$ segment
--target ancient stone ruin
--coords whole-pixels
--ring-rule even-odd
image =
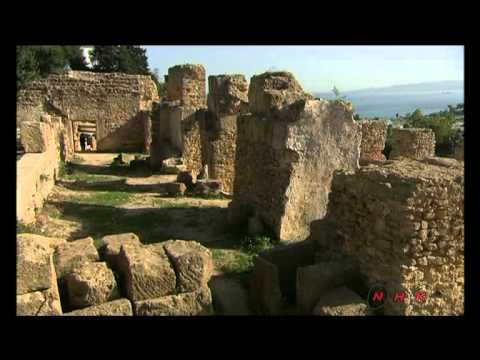
[[[385,155],[381,152],[384,150],[385,146],[388,125],[386,121],[378,120],[367,120],[361,122],[362,130],[362,136],[360,160],[361,164],[366,163],[370,161],[381,161],[386,160]]]
[[[241,222],[250,217],[257,217],[281,240],[303,240],[309,236],[309,222],[323,217],[326,211],[331,178],[336,169],[357,169],[360,152],[361,132],[360,126],[354,121],[351,107],[348,103],[322,100],[313,100],[311,95],[305,93],[292,74],[285,72],[277,72],[254,76],[251,80],[248,95],[251,114],[241,115],[237,122],[237,139],[233,199],[230,205],[230,218],[233,223]]]
[[[390,295],[400,291],[410,292],[409,302],[395,302],[390,296],[383,311],[388,315],[442,315],[463,314],[464,259],[464,200],[463,193],[464,183],[463,166],[453,159],[431,158],[423,162],[411,160],[393,161],[377,166],[364,167],[354,173],[341,172],[333,179],[328,211],[325,219],[312,223],[311,239],[316,242],[319,262],[341,254],[345,256],[348,264],[364,277],[367,288],[377,284],[384,285]],[[415,291],[425,291],[428,296],[427,303],[420,303],[414,300]],[[314,284],[302,284],[307,287]]]
[[[98,252],[91,237],[68,242],[63,239],[57,239],[31,234],[17,234],[17,315],[114,316],[138,316],[207,315],[212,314],[212,299],[208,283],[213,271],[213,264],[210,251],[194,241],[172,240],[157,244],[143,245],[134,233],[106,235],[101,240],[101,245]]]
[[[34,222],[37,211],[43,206],[43,202],[50,192],[53,187],[58,176],[60,160],[67,160],[71,158],[73,154],[73,150],[69,145],[67,131],[61,117],[53,116],[43,113],[34,121],[23,121],[20,125],[20,139],[24,153],[17,161],[17,179],[16,194],[17,220],[26,224]]]
[[[394,159],[399,157],[403,157],[421,160],[427,157],[435,156],[435,135],[433,130],[420,128],[404,129],[395,128],[397,129],[393,129],[393,141],[392,150],[390,154],[390,159]]]
[[[30,82],[25,89],[20,91],[17,101],[17,126],[24,121],[37,121],[44,112],[62,117],[71,147],[77,151],[81,150],[80,133],[95,134],[96,148],[100,151],[123,151],[142,152],[146,150],[150,142],[148,138],[149,116],[153,101],[158,100],[158,94],[154,81],[148,76],[123,74],[117,73],[97,73],[78,71],[71,71],[61,75],[52,75],[45,79]]]
[[[208,98],[206,94],[206,72],[204,66],[187,64],[171,67],[166,78],[166,95],[160,102],[154,82],[147,76],[69,72],[30,83],[18,96],[17,119],[23,156],[17,160],[17,221],[32,223],[58,178],[60,161],[70,161],[75,152],[87,150],[121,152],[113,160],[112,167],[127,169],[147,168],[156,175],[174,175],[173,179],[143,184],[120,179],[122,190],[140,189],[171,197],[226,193],[231,202],[223,207],[231,225],[242,225],[249,237],[266,235],[281,241],[280,245],[257,254],[249,279],[250,293],[256,312],[261,314],[352,315],[463,315],[464,265],[464,187],[463,162],[434,156],[435,136],[431,129],[393,129],[394,145],[388,161],[383,154],[387,131],[386,121],[354,121],[351,104],[342,100],[313,99],[289,72],[268,72],[251,77],[249,84],[242,74],[208,76]],[[214,301],[209,282],[214,272],[214,260],[209,249],[194,240],[174,240],[145,244],[133,233],[105,235],[89,237],[69,241],[30,234],[17,234],[17,315],[121,316],[210,315]],[[369,290],[376,286],[387,289],[389,296],[380,310],[368,306]],[[395,302],[390,295],[400,291],[410,293],[406,302]],[[414,292],[426,292],[429,298],[423,303],[414,300]],[[463,160],[463,146],[457,150],[456,158]],[[142,152],[151,156],[135,156],[127,152]],[[216,280],[217,291],[227,284]]]

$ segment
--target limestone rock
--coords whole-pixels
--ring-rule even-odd
[[[213,179],[210,179],[206,180],[197,180],[197,181],[194,186],[194,193],[198,195],[215,194],[219,194],[221,190],[221,184],[220,180]]]
[[[130,301],[127,299],[119,299],[112,301],[95,306],[91,306],[83,309],[77,310],[64,314],[64,316],[133,316],[132,306]]]
[[[137,235],[133,233],[123,233],[117,234],[107,235],[101,238],[102,246],[101,248],[107,262],[112,269],[117,269],[117,261],[121,246],[125,244],[142,245]]]
[[[119,271],[123,277],[128,298],[132,301],[137,301],[174,294],[176,286],[176,276],[166,255],[159,249],[153,250],[145,246],[126,244],[121,246],[121,248],[118,260]]]
[[[254,269],[251,278],[250,289],[254,304],[258,307],[256,310],[261,313],[269,315],[279,315],[283,304],[283,298],[280,286],[278,269],[274,264],[259,256],[254,259]]]
[[[99,255],[91,237],[72,241],[59,245],[54,252],[54,261],[58,279],[62,278],[66,275],[74,271],[75,268],[78,267],[84,263],[91,262],[95,262],[99,260]]]
[[[17,295],[16,304],[16,312],[17,316],[55,316],[62,315],[62,309],[57,285],[55,279],[55,283],[47,290],[31,292],[21,295]]]
[[[197,176],[197,180],[208,180],[209,178],[209,176],[208,165],[204,165],[200,170],[199,174]]]
[[[23,121],[20,126],[21,138],[21,142],[23,146],[26,153],[41,153],[47,151],[48,147],[48,126],[45,122]]]
[[[231,115],[239,113],[248,109],[248,83],[243,75],[220,75],[216,76],[208,76],[209,90],[207,100],[208,110],[219,115]]]
[[[297,269],[297,305],[301,313],[310,314],[316,304],[323,294],[339,286],[343,285],[350,280],[353,275],[351,267],[341,262],[329,261],[331,262],[320,262],[314,265],[303,267]]]
[[[210,278],[209,286],[211,290],[214,309],[216,315],[253,315],[249,305],[248,291],[240,282],[234,279],[218,276]]]
[[[177,287],[180,292],[191,292],[207,284],[213,272],[213,262],[210,250],[198,243],[193,241],[175,240],[171,240],[164,243],[164,250],[171,260],[176,271],[177,277]]]
[[[31,275],[33,279],[38,279],[40,275],[45,277],[43,279],[48,281],[48,287],[44,290],[34,291],[19,295],[17,295],[17,315],[26,316],[55,315],[62,315],[62,309],[56,275],[51,252],[49,252],[47,263],[50,271],[46,272],[41,270],[38,274],[33,272],[33,268]],[[17,270],[17,290],[18,286],[19,274]],[[38,281],[35,281],[30,284],[38,285]],[[23,271],[27,268],[23,267]]]
[[[212,306],[212,299],[210,290],[207,286],[203,286],[195,291],[176,295],[167,296],[141,301],[134,302],[135,312],[136,316],[182,316],[205,315],[212,315],[213,311]]]
[[[134,155],[127,154],[123,153],[120,153],[118,156],[118,157],[120,164],[130,164],[131,161],[135,159]]]
[[[16,266],[17,278],[17,287],[16,294],[20,295],[40,290],[45,290],[50,288],[52,279],[55,275],[55,272],[52,266],[52,251],[48,244],[36,241],[36,239],[28,236],[24,236],[20,237],[17,237],[17,262]]]
[[[339,287],[322,296],[316,305],[313,311],[313,315],[332,316],[365,316],[367,311],[367,306],[360,296],[351,290],[345,287]]]
[[[166,192],[171,196],[175,196],[180,195],[180,196],[184,195],[184,194],[186,190],[186,186],[184,183],[178,182],[172,182],[174,183],[169,183],[165,184],[166,186]]]
[[[267,72],[260,75],[252,76],[248,92],[249,106],[251,113],[269,113],[273,110],[279,110],[300,100],[313,99],[312,95],[306,93],[291,73],[287,72]]]
[[[72,273],[66,275],[65,280],[68,292],[70,306],[77,308],[81,308],[101,304],[115,299],[120,297],[113,271],[108,268],[104,262],[97,262],[95,263],[86,263],[79,267]]]
[[[177,176],[176,182],[183,183],[188,189],[192,189],[193,187],[193,182],[194,180],[191,171],[181,171]]]
[[[20,233],[22,234],[17,234],[17,239],[22,239],[22,241],[25,239],[29,238],[33,242],[34,242],[48,246],[53,252],[59,244],[64,244],[67,242],[66,239],[60,238],[56,238],[48,237],[40,235],[27,233]]]

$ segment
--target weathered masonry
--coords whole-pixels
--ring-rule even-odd
[[[384,313],[388,315],[458,315],[464,312],[464,184],[463,165],[454,159],[428,158],[422,161],[408,159],[388,161],[383,164],[363,167],[355,173],[342,172],[334,176],[326,218],[312,223],[311,238],[317,244],[317,254],[325,259],[335,255],[343,254],[351,265],[364,276],[367,287],[379,284],[386,287],[389,296],[385,304]],[[393,294],[403,291],[409,295],[404,302],[394,302]],[[415,294],[418,290],[426,293],[426,302],[415,301]]]
[[[384,150],[385,146],[388,125],[386,121],[378,120],[372,120],[368,121],[361,121],[362,131],[362,140],[361,147],[360,162],[363,163],[371,161],[381,161],[386,160],[385,155],[381,152]]]
[[[30,82],[26,88],[20,91],[17,101],[17,126],[24,121],[36,121],[43,112],[62,117],[65,126],[68,130],[68,137],[72,147],[77,151],[81,150],[80,133],[94,135],[95,141],[94,147],[101,151],[122,151],[143,152],[147,150],[150,142],[149,135],[149,115],[153,101],[159,100],[155,84],[149,76],[120,74],[121,73],[97,73],[77,71],[70,71],[62,75],[52,75],[45,79]]]
[[[411,159],[421,160],[427,157],[435,156],[435,135],[433,130],[424,128],[415,128],[413,129],[393,129],[393,144],[390,159],[394,159],[400,157],[413,158]]]
[[[358,168],[361,138],[361,127],[354,121],[351,105],[340,101],[313,100],[311,95],[305,93],[292,74],[285,72],[274,72],[252,77],[248,93],[250,114],[240,115],[237,121],[237,130],[235,172],[233,199],[229,206],[229,217],[231,222],[241,222],[250,217],[256,217],[279,238],[283,240],[303,240],[309,236],[309,223],[325,215],[331,179],[335,170],[353,170]]]

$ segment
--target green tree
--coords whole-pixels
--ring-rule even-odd
[[[135,46],[127,45],[129,46],[114,45],[112,46],[95,46],[92,53],[93,70],[99,72],[118,72],[130,74],[134,74],[151,75],[148,65],[148,62],[146,54],[146,50],[139,46]]]
[[[45,77],[53,73],[58,73],[68,68],[75,70],[88,70],[81,48],[78,46],[17,46],[17,90],[24,86],[26,82],[42,77]]]
[[[16,83],[17,91],[20,89],[29,81],[37,79],[40,75],[38,67],[38,63],[35,57],[35,54],[31,46],[16,46],[16,75],[17,79]]]
[[[152,79],[155,83],[157,88],[159,97],[162,97],[165,93],[166,90],[164,82],[160,81],[160,77],[158,68],[156,68],[151,72]]]

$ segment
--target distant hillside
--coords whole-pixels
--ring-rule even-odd
[[[403,115],[413,111],[418,108],[425,114],[447,110],[447,105],[455,105],[464,101],[463,81],[441,81],[435,82],[413,84],[397,85],[388,87],[361,89],[363,90],[348,91],[340,90],[342,96],[346,96],[348,100],[352,102],[355,110],[363,117],[381,117],[394,118],[396,114]],[[331,99],[335,98],[333,92],[314,92],[313,95],[320,98]]]
[[[427,93],[457,92],[463,92],[464,85],[464,81],[439,81],[437,82],[430,82],[411,84],[396,85],[387,87],[369,88],[350,91],[343,91],[340,89],[343,95],[365,96],[372,95],[385,95],[404,94]],[[314,92],[313,94],[318,97],[328,98],[332,98],[334,97],[332,92]]]

